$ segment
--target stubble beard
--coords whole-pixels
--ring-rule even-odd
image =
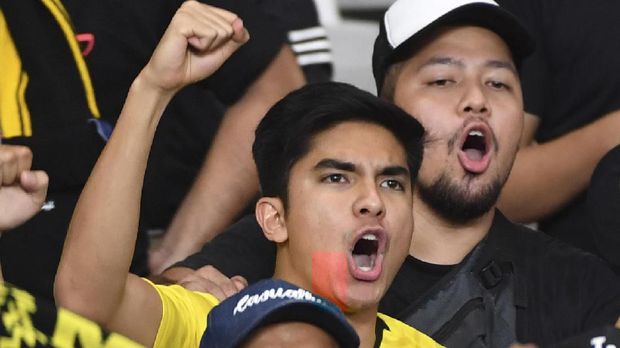
[[[475,175],[471,174],[466,174],[461,183],[456,183],[449,179],[445,172],[440,177],[436,179],[429,185],[420,181],[417,184],[420,197],[428,206],[440,216],[452,224],[464,224],[480,217],[491,210],[496,204],[500,194],[503,182],[497,177],[487,184],[481,187],[476,189],[476,193],[469,190],[470,182],[475,179]]]

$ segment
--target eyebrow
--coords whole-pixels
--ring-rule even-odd
[[[436,56],[431,58],[419,67],[418,71],[428,66],[437,65],[450,65],[460,67],[465,67],[465,63],[461,60],[452,57],[442,56]],[[484,65],[486,67],[504,69],[508,70],[518,76],[516,69],[512,63],[508,61],[500,60],[487,60]]]
[[[516,70],[515,66],[511,63],[507,61],[499,60],[490,60],[486,62],[485,66],[488,67],[495,68],[506,69],[512,72],[513,74],[518,75],[518,73]]]
[[[334,159],[324,159],[320,161],[314,166],[314,169],[324,169],[329,168],[341,170],[345,171],[354,172],[356,168],[355,164],[348,162],[338,160]]]
[[[394,166],[390,166],[386,167],[381,171],[380,175],[385,176],[409,176],[409,171],[407,168],[400,166],[396,165]]]
[[[344,171],[353,172],[357,169],[354,163],[332,159],[328,159],[330,158],[319,161],[314,167],[314,169],[335,169]],[[409,171],[406,167],[395,165],[390,166],[385,166],[378,175],[385,176],[409,176]]]
[[[440,56],[436,56],[431,58],[419,67],[418,66],[418,71],[419,71],[428,66],[437,65],[452,65],[460,67],[464,67],[465,65],[463,61],[450,57]]]

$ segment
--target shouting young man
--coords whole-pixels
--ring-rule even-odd
[[[498,197],[512,167],[522,131],[524,114],[518,67],[532,48],[530,37],[517,20],[492,1],[450,0],[435,1],[413,0],[398,0],[385,12],[373,54],[373,67],[379,93],[417,118],[426,129],[424,158],[414,193],[414,233],[408,256],[381,304],[380,310],[408,323],[447,346],[506,346],[515,341],[547,345],[599,326],[615,324],[620,314],[620,285],[618,279],[600,259],[564,244],[545,235],[511,223],[496,208]],[[245,220],[203,248],[202,254],[182,264],[193,268],[210,265],[197,273],[210,279],[202,283],[225,296],[233,292],[241,285],[224,277],[215,270],[220,268],[227,276],[242,275],[252,281],[272,273],[274,248],[262,236],[255,222]],[[188,269],[171,269],[168,274],[179,279]]]
[[[396,106],[350,86],[341,84],[317,84],[292,93],[272,108],[258,126],[253,151],[263,195],[256,205],[256,216],[267,238],[278,245],[275,277],[312,291],[338,304],[359,336],[362,347],[436,346],[434,341],[410,327],[389,317],[377,314],[379,302],[407,254],[413,228],[413,185],[422,156],[421,137],[424,131],[417,121]],[[150,145],[163,109],[176,91],[188,84],[208,77],[249,37],[241,22],[234,14],[189,0],[178,11],[149,62],[134,82],[114,132],[97,163],[81,196],[71,223],[55,285],[55,296],[59,303],[147,346],[170,347],[197,347],[207,325],[207,315],[219,302],[212,294],[195,292],[176,286],[157,286],[128,272],[137,229],[141,188]]]

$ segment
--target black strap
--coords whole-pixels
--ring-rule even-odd
[[[500,284],[503,279],[505,274],[509,274],[513,273],[512,263],[508,262],[503,262],[492,260],[478,272],[479,278],[483,286],[487,289],[491,289],[495,287]]]

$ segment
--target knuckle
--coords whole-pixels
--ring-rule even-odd
[[[208,28],[205,32],[205,37],[206,37],[211,40],[217,37],[218,34],[216,30],[212,28]]]
[[[211,275],[218,274],[219,272],[215,267],[211,265],[207,265],[207,266],[201,268],[197,271],[199,272],[206,275]]]
[[[15,154],[14,148],[13,150],[2,152],[2,161],[8,164],[9,163],[15,162],[17,159],[16,152]]]
[[[185,1],[184,1],[180,8],[192,8],[198,4],[198,2],[194,0],[187,0]]]
[[[32,152],[29,147],[23,146],[17,146],[15,150],[16,153],[19,158],[26,160],[28,160],[32,158]]]
[[[240,285],[243,288],[248,286],[248,282],[247,281],[244,277],[240,276],[235,276],[231,278],[235,283],[236,285]]]

